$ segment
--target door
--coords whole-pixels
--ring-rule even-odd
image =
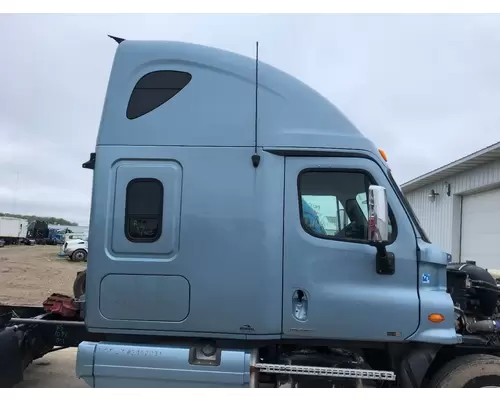
[[[363,158],[319,158],[287,157],[285,167],[285,207],[283,317],[283,336],[294,336],[352,340],[401,341],[417,330],[419,323],[419,308],[416,239],[412,226],[381,168],[373,161]],[[370,183],[386,187],[390,211],[390,243],[386,250],[395,254],[395,273],[391,275],[379,275],[376,271],[376,249],[367,243],[367,192]]]
[[[489,269],[500,269],[500,246],[497,245],[500,243],[500,189],[496,189],[466,196],[463,198],[462,211],[461,252],[461,261],[464,262],[470,260],[476,261],[477,265]]]

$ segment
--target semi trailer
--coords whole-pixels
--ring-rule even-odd
[[[40,308],[3,306],[0,335],[0,378],[4,386],[16,384],[29,362],[51,351],[77,345],[76,374],[92,387],[376,387],[500,387],[499,289],[494,277],[472,261],[449,265],[446,253],[430,241],[393,177],[385,155],[335,107],[317,92],[286,73],[253,59],[205,46],[175,42],[126,40],[115,38],[118,44],[111,71],[94,153],[83,167],[94,171],[85,291],[74,297],[54,293]]]
[[[0,216],[0,240],[4,241],[5,245],[17,244],[22,241],[26,237],[28,226],[28,221],[24,219],[4,216]]]

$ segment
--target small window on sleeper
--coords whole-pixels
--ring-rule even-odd
[[[127,118],[132,120],[140,117],[156,109],[171,99],[181,91],[191,81],[192,75],[186,72],[169,70],[161,70],[148,73],[138,80],[130,96],[126,112]]]
[[[132,242],[155,242],[161,235],[162,229],[164,191],[163,185],[159,180],[152,178],[139,178],[128,182],[126,193],[125,218],[125,236]]]

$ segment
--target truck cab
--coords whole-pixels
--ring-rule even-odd
[[[124,40],[119,43],[111,71],[95,151],[86,167],[94,169],[84,321],[89,332],[107,334],[110,341],[81,343],[78,353],[77,373],[92,386],[134,385],[255,387],[259,379],[253,371],[260,369],[262,377],[279,371],[294,377],[297,352],[344,348],[355,376],[384,376],[389,381],[396,379],[391,369],[378,370],[366,360],[375,351],[388,355],[390,346],[451,346],[463,341],[456,329],[455,305],[446,285],[447,255],[429,241],[391,174],[385,155],[328,100],[295,78],[264,63],[225,51],[188,43]],[[327,381],[344,376],[332,371],[337,362],[321,363],[316,356],[311,367],[329,367]],[[363,350],[366,359],[353,368],[354,348],[381,350]],[[153,366],[162,372],[145,380],[140,373]],[[374,229],[382,230],[381,236],[373,236]]]

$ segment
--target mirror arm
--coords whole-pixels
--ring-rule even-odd
[[[384,257],[386,257],[387,252],[386,249],[386,244],[385,242],[371,241],[370,240],[370,245],[376,248],[377,252],[377,256]]]
[[[387,252],[386,243],[382,242],[370,241],[369,244],[377,249],[376,258],[376,272],[381,275],[393,275],[395,272],[395,257],[393,252]]]

